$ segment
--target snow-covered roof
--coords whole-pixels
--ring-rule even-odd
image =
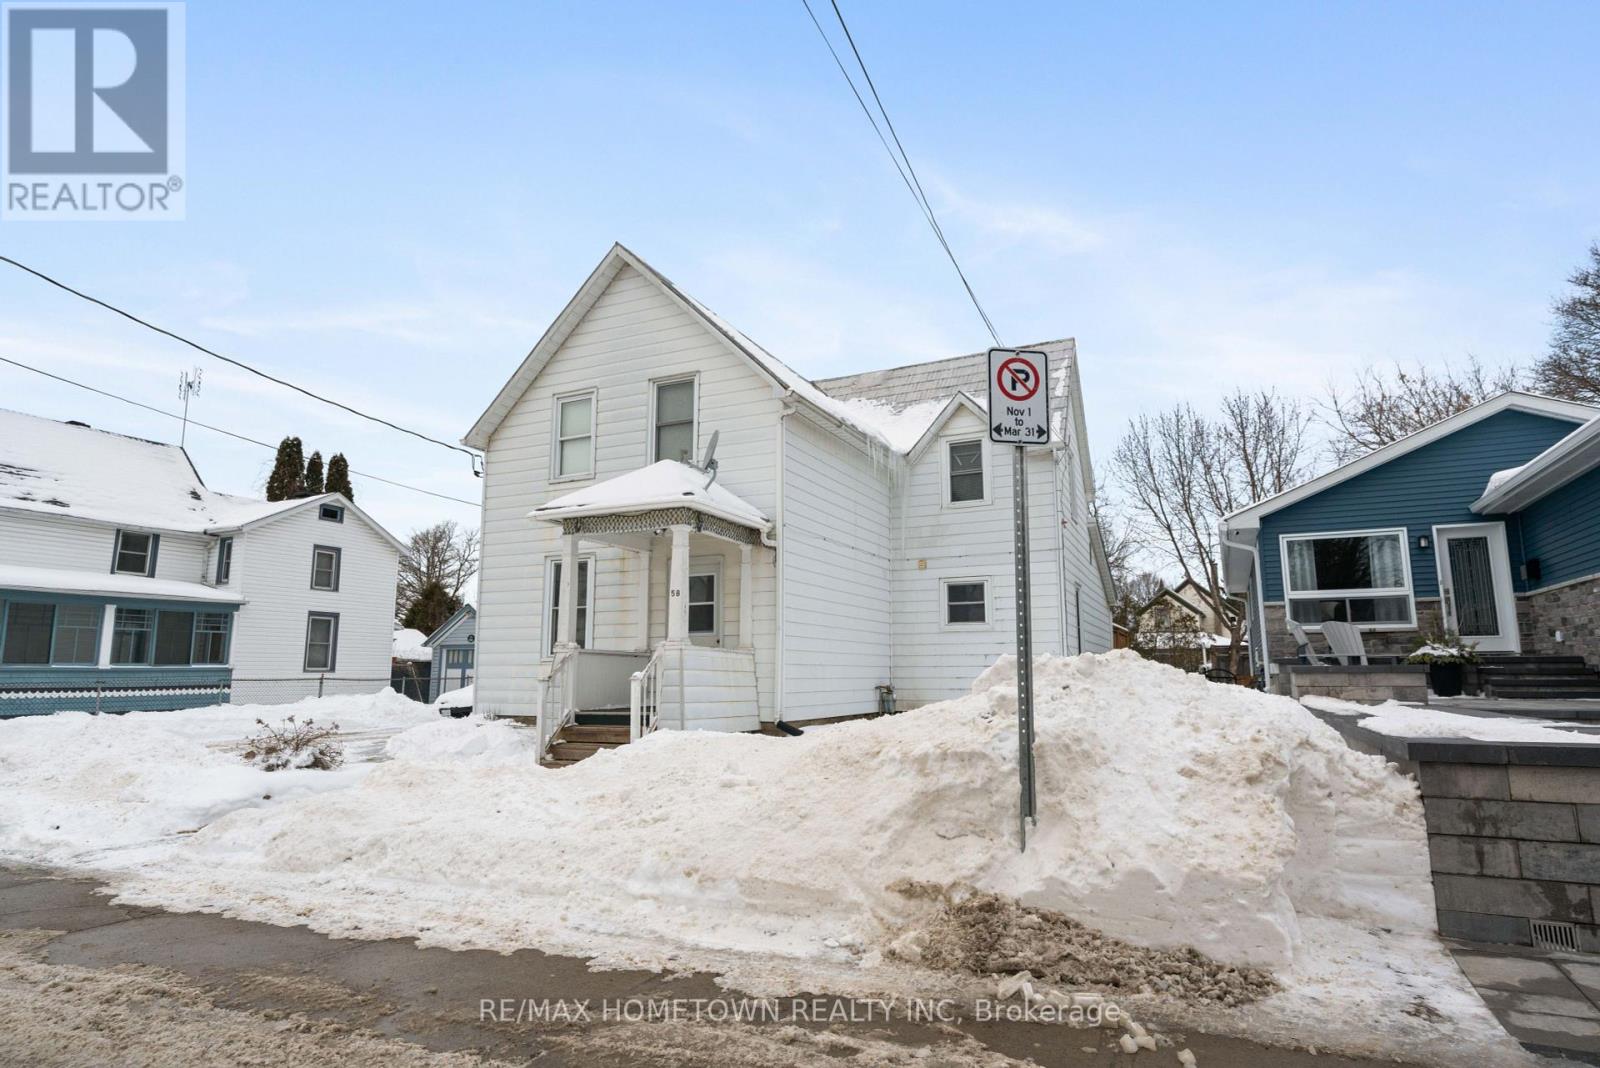
[[[558,497],[530,512],[530,518],[552,521],[598,515],[633,514],[667,508],[686,507],[758,530],[765,530],[771,522],[760,510],[721,484],[713,481],[707,486],[708,476],[705,471],[674,460],[662,460],[650,465]]]
[[[1477,514],[1502,514],[1522,509],[1600,465],[1600,417],[1596,417],[1521,466],[1496,472],[1489,480],[1482,495],[1470,508]]]
[[[409,661],[431,661],[433,657],[432,650],[426,646],[427,636],[419,630],[412,628],[395,629],[393,636],[392,658]]]
[[[0,563],[0,588],[27,591],[132,597],[142,600],[176,600],[234,604],[243,603],[243,597],[237,590],[210,586],[202,583],[76,570],[32,567]]]
[[[401,543],[342,496],[329,494],[274,502],[208,490],[182,447],[12,411],[0,409],[0,507],[147,529],[195,533],[229,531],[326,500],[334,500],[354,512],[398,548]]]

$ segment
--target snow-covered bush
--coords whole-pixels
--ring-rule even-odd
[[[255,721],[260,730],[246,741],[241,758],[262,770],[306,769],[331,770],[344,762],[344,748],[335,736],[339,728],[337,722],[323,727],[308,718],[302,723],[291,714],[279,725],[273,726],[260,719]]]
[[[1440,635],[1425,635],[1418,646],[1407,658],[1408,664],[1461,664],[1476,663],[1480,659],[1474,644],[1463,640],[1456,631],[1447,631]]]

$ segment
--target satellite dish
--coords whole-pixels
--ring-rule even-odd
[[[717,462],[715,458],[715,454],[721,431],[714,431],[709,442],[703,459],[699,467],[709,475],[704,487],[708,487],[715,481],[717,470]]]

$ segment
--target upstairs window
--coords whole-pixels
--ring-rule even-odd
[[[554,477],[560,479],[586,478],[594,473],[595,439],[595,395],[592,391],[584,394],[556,400],[555,453]]]
[[[947,446],[948,502],[953,504],[982,502],[985,498],[984,448],[981,440],[950,442]]]
[[[231,562],[233,547],[233,537],[225,537],[218,542],[216,577],[216,585],[224,585],[229,582],[231,575]]]
[[[341,559],[341,550],[335,547],[315,546],[313,550],[313,563],[311,577],[311,589],[335,592],[339,589]]]
[[[345,511],[343,506],[324,502],[319,508],[319,520],[342,523],[344,518]]]
[[[695,462],[696,381],[691,378],[655,384],[653,411],[653,461],[674,460],[691,464]]]
[[[1406,530],[1343,532],[1301,536],[1285,536],[1282,540],[1285,586],[1291,620],[1313,629],[1330,620],[1368,626],[1410,628],[1415,622]]]
[[[116,537],[113,568],[113,573],[139,575],[148,577],[154,575],[158,536],[153,534],[119,530]]]

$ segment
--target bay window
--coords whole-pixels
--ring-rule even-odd
[[[1408,629],[1415,626],[1414,593],[1411,580],[1406,529],[1283,536],[1281,540],[1285,590],[1289,619],[1313,630],[1329,620],[1376,628]]]

